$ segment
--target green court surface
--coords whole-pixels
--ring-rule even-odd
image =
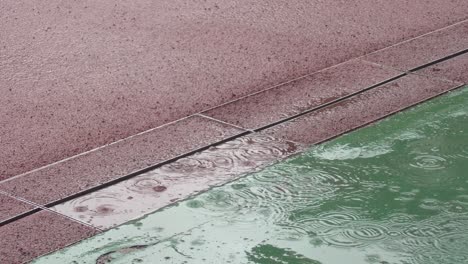
[[[35,263],[256,263],[338,264],[349,263],[455,264],[468,262],[468,88],[448,94],[374,124],[312,148],[305,152],[263,170],[201,194],[52,254],[38,259]]]

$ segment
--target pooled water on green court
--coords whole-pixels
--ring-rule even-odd
[[[363,263],[422,263],[452,264],[468,262],[468,88],[436,99],[374,125],[312,148],[307,152],[223,186],[214,189],[133,222],[119,227],[58,252],[39,259],[36,263],[288,263],[358,264]]]

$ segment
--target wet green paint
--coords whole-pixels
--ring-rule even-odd
[[[446,264],[468,263],[468,88],[436,99],[374,125],[367,127],[311,149],[305,153],[224,186],[217,188],[175,205],[40,259],[36,263],[262,263],[352,264],[367,263],[423,263]]]

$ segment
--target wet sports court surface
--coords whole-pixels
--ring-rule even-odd
[[[5,0],[0,3],[0,183],[0,263],[24,263],[207,191],[199,197],[231,187],[214,188],[245,176],[242,181],[292,163],[297,165],[289,176],[297,173],[297,191],[301,191],[300,171],[310,164],[325,166],[326,162],[310,153],[346,138],[332,139],[453,90],[458,90],[468,82],[468,2],[459,0],[444,2],[430,0],[423,3],[403,0],[389,1],[276,1],[265,3],[254,1],[86,1],[72,2],[49,0],[39,2]],[[410,256],[392,259],[388,227],[382,219],[370,218],[362,210],[343,220],[344,231],[335,230],[337,243],[327,242],[324,234],[315,231],[322,250],[333,250],[331,246],[350,240],[353,256],[370,261],[405,263]],[[303,261],[328,263],[304,249],[304,244],[253,243],[258,240],[279,240],[278,230],[265,235],[259,230],[238,251],[237,260],[272,261],[269,253]],[[379,258],[356,253],[367,243],[352,240],[359,218],[370,225],[383,226],[387,233],[378,233]],[[328,161],[339,171],[335,188],[341,190],[343,179],[375,183],[378,190],[377,176],[356,175],[352,172],[360,158],[349,158],[349,169],[339,160]],[[148,242],[141,248],[129,242],[128,247],[110,249],[103,244],[104,261],[120,254],[139,260],[136,255],[163,249]],[[444,196],[447,201],[435,198],[441,219],[449,218],[442,213],[464,197]],[[423,165],[457,164],[458,160],[428,155],[420,158]],[[227,197],[225,215],[203,219],[215,223],[228,217],[234,206]],[[452,252],[457,246],[442,249],[434,244],[442,256],[449,251],[454,263],[465,256]],[[303,210],[280,201],[271,205],[271,210]],[[446,132],[435,127],[422,133],[429,139]],[[179,230],[165,229],[164,235],[148,234],[157,242],[161,237],[175,235]],[[346,196],[370,191],[368,186],[354,186]],[[378,159],[402,151],[409,155],[423,146],[405,149],[398,148]],[[275,185],[279,194],[292,198],[292,189]],[[447,139],[439,154],[456,155],[449,150],[452,140]],[[184,213],[171,208],[150,217]],[[287,182],[289,175],[276,174],[272,181]],[[461,182],[446,186],[451,195],[457,193],[454,186],[463,187]],[[377,199],[380,206],[396,197],[389,195]],[[270,228],[285,221],[277,218],[261,228]],[[171,261],[186,261],[171,253],[164,251]],[[325,202],[311,191],[309,201]],[[328,197],[337,207],[341,200],[339,195]],[[441,190],[414,186],[422,193]],[[317,216],[336,210],[309,211]],[[196,260],[200,256],[184,249],[184,253]],[[323,185],[307,186],[318,193]],[[261,192],[249,202],[260,203]],[[208,210],[201,202],[200,217]],[[451,176],[451,166],[440,168]],[[300,157],[309,157],[301,164],[296,164]],[[181,219],[179,229],[190,223]],[[414,202],[415,215],[422,213]],[[415,252],[414,256],[437,256]],[[323,168],[324,177],[332,173]],[[240,220],[232,216],[235,227]],[[451,121],[441,117],[448,127]],[[389,204],[389,214],[396,205]],[[402,172],[413,173],[402,166]],[[320,197],[328,198],[326,190]]]
[[[462,264],[468,261],[468,127],[468,89],[463,89],[401,113],[386,120],[315,147],[270,167],[161,210],[43,258],[33,263],[194,263],[292,263],[329,264],[352,263],[407,263]],[[206,160],[195,158],[187,169],[194,174],[208,166],[232,166],[233,159],[215,160],[209,165]],[[103,190],[100,197],[112,205],[111,192]],[[158,180],[161,175],[149,173],[145,180]],[[81,205],[87,206],[84,198]],[[123,197],[114,196],[115,201]]]

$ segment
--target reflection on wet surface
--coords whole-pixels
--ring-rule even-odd
[[[212,190],[120,227],[38,260],[37,263],[100,263],[105,260],[109,263],[294,263],[331,264],[354,263],[449,264],[468,263],[468,145],[468,89],[432,101],[373,126],[365,128],[314,148],[304,154]]]
[[[101,228],[108,228],[136,218],[172,203],[213,186],[223,184],[247,173],[255,171],[277,160],[288,156],[299,151],[299,146],[293,143],[275,139],[261,134],[256,134],[243,137],[223,144],[163,166],[159,168],[126,181],[57,206],[51,209]]]

